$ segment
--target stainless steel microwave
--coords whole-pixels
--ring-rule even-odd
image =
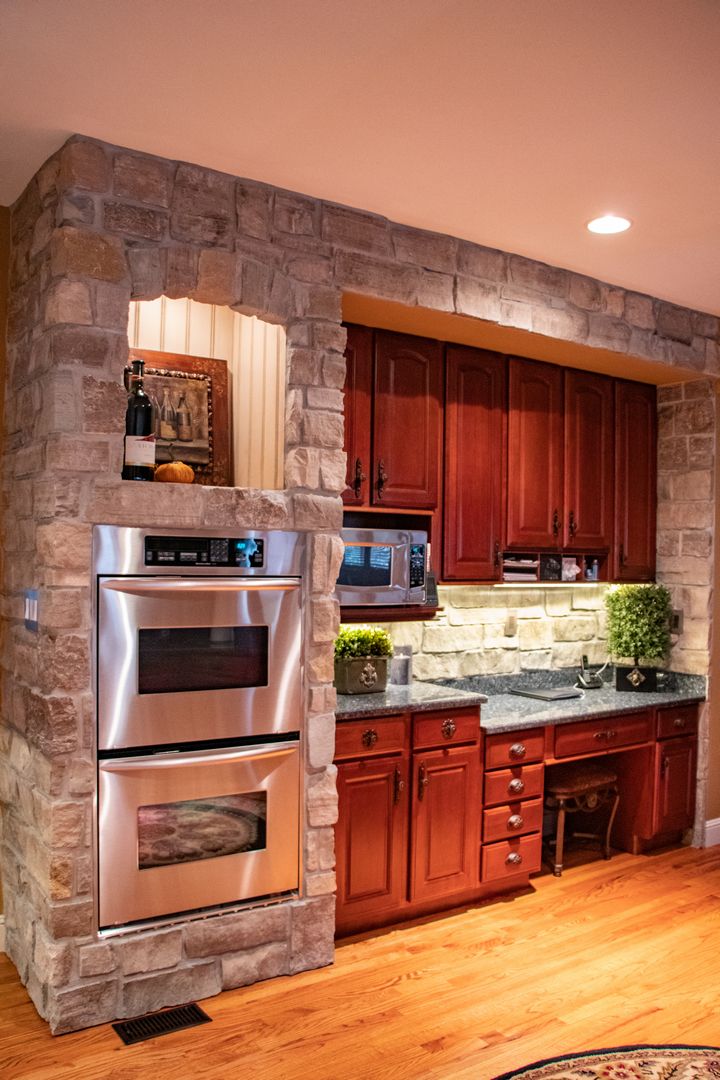
[[[336,595],[341,605],[348,606],[422,604],[426,603],[426,581],[427,533],[419,531],[344,528],[342,532],[345,550],[336,588]]]

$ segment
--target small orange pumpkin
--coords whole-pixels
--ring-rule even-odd
[[[162,482],[187,483],[192,483],[194,479],[194,470],[188,465],[179,461],[174,461],[162,464],[157,467],[154,474],[154,480]]]

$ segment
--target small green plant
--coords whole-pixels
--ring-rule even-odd
[[[393,646],[389,634],[381,627],[361,626],[341,626],[335,642],[335,659],[346,659],[362,657],[388,657],[393,655]]]
[[[608,615],[608,649],[615,658],[632,658],[637,668],[641,659],[651,663],[667,659],[670,650],[672,605],[670,591],[664,586],[655,584],[620,585],[607,593],[605,602]]]

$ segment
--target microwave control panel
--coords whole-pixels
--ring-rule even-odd
[[[410,547],[410,554],[409,585],[411,589],[424,587],[425,581],[425,544],[412,544]]]
[[[245,537],[226,538],[208,537],[145,536],[145,566],[163,566],[194,567],[192,566],[262,568],[264,564],[264,540]]]

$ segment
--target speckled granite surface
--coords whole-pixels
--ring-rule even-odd
[[[612,684],[606,683],[603,688],[585,691],[583,697],[550,702],[510,694],[510,688],[573,686],[577,673],[574,668],[557,671],[529,672],[512,676],[478,676],[430,683],[414,682],[409,686],[390,686],[382,694],[338,695],[337,720],[349,720],[368,715],[386,715],[403,710],[424,711],[446,707],[450,708],[476,704],[481,705],[481,727],[492,734],[622,712],[633,713],[654,706],[690,703],[704,700],[706,693],[705,677],[676,674],[673,679],[675,689],[665,688],[655,693],[617,692]]]

